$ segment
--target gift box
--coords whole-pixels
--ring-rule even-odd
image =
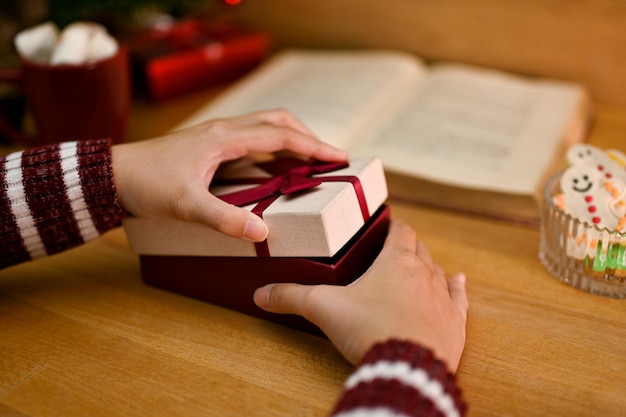
[[[136,253],[147,255],[222,256],[332,257],[358,232],[368,218],[383,204],[387,197],[387,187],[382,163],[378,158],[358,157],[347,163],[312,163],[294,158],[281,158],[262,163],[256,163],[250,160],[241,160],[222,168],[210,189],[212,193],[233,204],[239,205],[261,216],[269,227],[269,235],[266,241],[258,244],[224,235],[203,225],[176,220],[129,218],[125,219],[124,225],[132,250]]]
[[[136,34],[127,40],[130,50],[134,85],[139,92],[155,100],[163,100],[238,78],[256,66],[267,56],[271,42],[269,34],[263,31],[252,30],[226,23],[196,20],[184,20],[165,28],[157,27],[148,31]]]
[[[263,218],[269,226],[268,240],[257,244],[221,234],[203,225],[175,220],[152,220],[129,217],[123,221],[132,251],[139,254],[143,280],[148,284],[309,331],[316,331],[314,326],[301,318],[265,313],[253,304],[252,295],[256,288],[274,282],[345,285],[365,272],[382,247],[388,229],[389,209],[383,204],[387,197],[387,188],[382,164],[379,159],[363,157],[344,163],[311,162],[293,158],[280,158],[261,163],[244,159],[222,168],[209,189],[223,200],[250,210]]]
[[[387,206],[382,206],[345,247],[334,256],[329,258],[283,257],[224,257],[139,255],[142,277],[146,284],[169,291],[205,301],[311,333],[321,334],[321,330],[300,316],[269,313],[256,306],[253,301],[253,294],[256,289],[270,283],[289,282],[308,284],[347,285],[359,277],[367,270],[382,248],[388,230],[390,210]]]

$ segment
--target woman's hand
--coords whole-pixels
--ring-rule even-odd
[[[253,241],[263,241],[269,231],[263,220],[248,211],[223,202],[208,192],[209,185],[219,165],[223,162],[240,158],[252,153],[269,153],[285,150],[324,161],[341,161],[347,159],[347,153],[325,144],[317,139],[310,130],[284,109],[254,113],[234,118],[214,120],[155,139],[113,146],[112,156],[114,177],[120,202],[124,209],[136,216],[148,218],[158,218],[167,217],[202,223],[225,234]]]
[[[346,287],[325,285],[309,286],[294,284],[273,284],[257,289],[254,295],[255,303],[263,309],[277,313],[289,313],[301,315],[321,328],[342,354],[355,365],[375,343],[393,338],[412,341],[433,350],[435,356],[447,363],[451,371],[456,372],[465,344],[465,333],[468,305],[464,274],[455,275],[448,281],[442,269],[434,263],[426,246],[417,240],[414,231],[403,222],[393,219],[383,250],[368,271],[354,283]]]

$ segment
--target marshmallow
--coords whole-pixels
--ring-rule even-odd
[[[99,24],[90,22],[76,22],[69,25],[59,34],[58,28],[53,23],[49,22],[24,31],[16,36],[15,42],[18,52],[22,55],[38,62],[55,65],[62,64],[69,64],[78,65],[86,62],[104,59],[117,53],[118,45],[115,39],[109,35],[105,27]]]
[[[65,28],[62,33],[56,46],[53,51],[50,63],[54,65],[59,64],[79,64],[84,63],[87,59],[88,46],[90,38],[94,29],[88,24],[84,23],[74,23]]]
[[[105,59],[115,54],[118,48],[118,44],[116,40],[105,31],[94,32],[90,40],[87,55],[87,60],[98,60]]]
[[[53,22],[47,22],[22,31],[17,34],[14,40],[15,47],[19,55],[30,60],[41,63],[48,63],[53,50],[59,38],[59,29]]]

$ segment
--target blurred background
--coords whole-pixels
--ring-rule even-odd
[[[239,2],[235,0],[228,1],[222,0],[1,0],[0,5],[0,63],[3,67],[16,64],[16,57],[13,46],[13,37],[21,30],[46,21],[52,21],[62,28],[72,22],[85,20],[94,21],[104,24],[114,35],[122,35],[140,28],[152,25],[163,19],[176,19],[192,16],[201,16],[206,17],[218,12],[225,7],[231,7]]]
[[[130,46],[131,51],[133,84],[137,93],[155,99],[163,99],[185,94],[190,91],[240,76],[263,58],[269,42],[264,39],[249,47],[255,53],[235,52],[238,56],[230,56],[217,67],[216,62],[210,62],[214,66],[207,69],[207,52],[212,44],[216,50],[220,39],[236,37],[232,31],[226,32],[223,26],[207,28],[204,24],[213,21],[220,13],[230,10],[238,4],[241,0],[1,0],[0,5],[0,72],[19,68],[20,62],[14,46],[14,37],[21,31],[45,22],[53,22],[61,30],[71,23],[79,21],[91,21],[103,24],[112,35]],[[0,114],[16,130],[22,130],[27,115],[25,98],[15,83],[0,81]],[[9,138],[0,133],[0,143],[10,143]],[[193,20],[194,24],[175,26],[179,22]],[[158,74],[147,73],[150,64]],[[190,59],[189,53],[192,49],[198,53]],[[182,72],[186,72],[187,77],[176,77]],[[155,85],[147,85],[150,80]],[[188,85],[181,85],[185,80]]]
[[[626,59],[623,49],[626,42],[626,3],[622,0],[528,0],[521,2],[514,0],[391,0],[384,2],[376,0],[49,0],[0,0],[0,66],[15,65],[16,61],[12,40],[17,31],[51,19],[61,27],[78,20],[93,20],[104,24],[115,36],[126,36],[143,28],[164,26],[183,19],[196,18],[206,23],[224,19],[238,26],[258,29],[271,38],[271,51],[287,47],[324,48],[372,48],[397,49],[415,53],[427,62],[452,61],[499,69],[533,77],[545,77],[576,81],[587,85],[595,101],[613,105],[626,106],[626,79],[623,75]],[[0,84],[0,96],[7,87]],[[262,48],[256,43],[255,49],[258,53]]]

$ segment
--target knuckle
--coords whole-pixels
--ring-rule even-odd
[[[287,298],[286,294],[285,287],[281,285],[276,285],[278,286],[273,287],[269,295],[269,303],[272,307],[281,309],[285,306]]]
[[[229,225],[228,218],[226,211],[218,208],[214,208],[211,213],[211,217],[210,222],[212,226],[218,231],[222,233],[230,234],[234,233],[226,227]]]
[[[309,319],[311,321],[316,322],[319,311],[317,307],[320,296],[320,292],[323,291],[324,285],[314,285],[309,287],[303,293],[300,300],[301,305],[301,309],[305,318]]]
[[[180,185],[174,188],[173,188],[170,194],[170,205],[172,212],[171,214],[175,217],[184,218],[189,218],[190,205],[188,200],[186,187]]]
[[[284,120],[293,118],[292,117],[291,113],[285,108],[279,107],[272,110],[272,112],[273,116],[279,120]]]
[[[215,137],[224,137],[228,135],[232,131],[233,127],[233,123],[225,119],[214,119],[210,124],[208,128]]]
[[[180,185],[172,190],[169,197],[170,201],[169,205],[170,209],[170,215],[175,218],[187,221],[202,222],[206,222],[207,219],[202,218],[202,212],[198,207],[198,202],[194,198],[192,189],[186,185]],[[214,214],[213,212],[211,218],[219,218],[220,214],[218,210]]]

